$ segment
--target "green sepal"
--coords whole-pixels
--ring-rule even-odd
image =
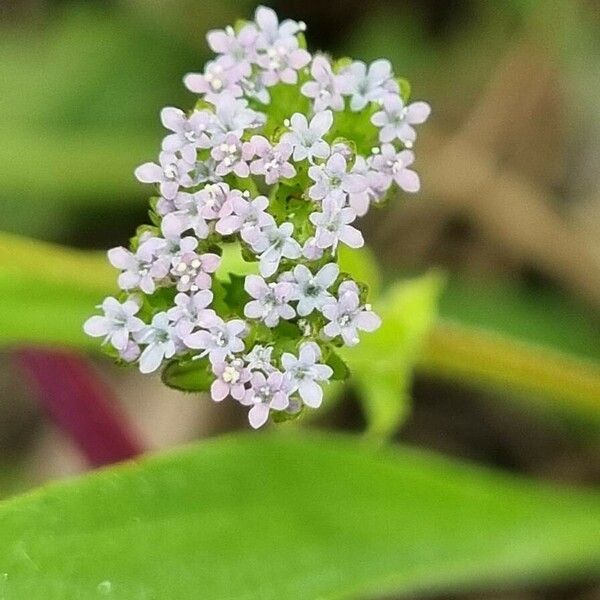
[[[136,252],[139,247],[141,237],[148,233],[154,236],[158,237],[161,235],[160,230],[156,225],[143,224],[137,227],[135,235],[130,239],[130,248],[132,252]]]
[[[349,57],[343,57],[338,59],[333,62],[332,69],[335,73],[339,73],[353,64],[353,59]]]
[[[160,196],[155,196],[150,198],[149,202],[150,208],[148,212],[149,219],[154,226],[160,228],[162,220],[162,217],[158,214],[157,209],[157,205],[160,200]]]
[[[288,422],[296,420],[301,417],[304,412],[304,405],[301,405],[297,412],[279,411],[272,410],[270,414],[271,418],[274,423],[279,423]]]
[[[411,84],[407,79],[398,77],[400,78],[395,79],[399,86],[400,90],[400,95],[405,104],[409,101],[411,94]]]
[[[340,357],[330,345],[327,345],[324,350],[323,357],[324,364],[325,364],[332,368],[333,374],[331,379],[334,381],[346,381],[350,376],[351,372],[345,361]]]
[[[157,313],[166,311],[174,305],[174,299],[177,293],[176,287],[159,287],[152,295],[140,294],[136,294],[136,299],[140,305],[140,309],[137,316],[147,323],[151,323],[152,319]]]
[[[250,23],[249,22],[249,21],[245,19],[238,18],[234,23],[233,27],[234,31],[236,34],[240,33],[243,28]]]
[[[296,38],[297,36],[298,44],[299,48],[306,50],[307,48],[307,42],[305,34],[302,32],[298,32]]]

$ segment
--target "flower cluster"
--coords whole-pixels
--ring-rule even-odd
[[[172,107],[162,109],[161,120],[167,132],[157,162],[144,163],[134,171],[139,182],[155,184],[159,195],[151,200],[151,225],[140,227],[129,248],[117,247],[107,253],[111,264],[119,270],[120,298],[106,298],[101,307],[104,315],[91,317],[83,326],[88,335],[105,338],[106,345],[122,361],[138,364],[141,373],[151,373],[166,365],[165,372],[184,363],[210,375],[206,386],[215,402],[230,397],[249,408],[249,422],[255,429],[266,422],[272,410],[281,419],[298,414],[306,406],[316,409],[322,401],[324,383],[340,377],[335,347],[359,343],[359,333],[374,331],[381,322],[366,301],[367,288],[340,271],[337,252],[341,245],[359,249],[365,243],[355,221],[397,189],[415,193],[420,187],[419,177],[412,169],[415,126],[427,120],[430,110],[425,102],[407,103],[408,82],[395,78],[388,60],[366,63],[344,59],[335,62],[323,54],[312,55],[305,49],[304,24],[290,20],[280,21],[270,8],[258,7],[254,21],[208,33],[208,43],[217,56],[199,73],[189,73],[184,79],[186,88],[199,96],[191,113]],[[254,272],[243,277],[230,273],[222,255],[225,244],[234,244]]]

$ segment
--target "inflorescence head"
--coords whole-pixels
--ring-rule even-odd
[[[152,199],[150,215],[153,224],[140,227],[129,248],[117,247],[107,253],[111,264],[121,271],[118,280],[121,298],[107,298],[101,306],[103,315],[90,317],[84,327],[88,335],[105,338],[106,348],[123,362],[138,364],[141,373],[168,372],[183,365],[197,372],[200,383],[189,389],[207,389],[216,402],[229,397],[249,407],[249,422],[255,429],[266,423],[271,410],[278,419],[296,416],[306,406],[317,409],[323,400],[322,384],[345,375],[334,348],[359,343],[359,332],[373,332],[381,322],[366,300],[367,288],[339,270],[338,247],[361,248],[365,242],[354,221],[398,189],[417,193],[421,182],[412,168],[415,125],[425,122],[431,110],[425,102],[408,103],[408,82],[395,78],[389,61],[382,59],[369,64],[345,59],[334,61],[322,53],[312,55],[305,49],[305,23],[279,19],[270,8],[258,7],[254,21],[207,33],[208,44],[217,56],[206,64],[203,72],[187,74],[183,83],[200,98],[190,113],[169,106],[161,111],[161,122],[170,133],[164,138],[157,163],[145,163],[134,171],[139,182],[156,184],[159,196]],[[254,272],[243,277],[230,272],[222,257],[225,244],[235,247]]]

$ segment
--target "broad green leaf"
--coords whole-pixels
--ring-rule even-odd
[[[579,491],[547,487],[407,449],[391,449],[376,453],[351,437],[284,437],[249,434],[206,442],[176,453],[150,458],[55,485],[0,504],[0,595],[7,600],[74,600],[83,598],[209,600],[335,600],[381,596],[394,593],[413,599],[421,593],[549,581],[590,576],[600,564],[600,496]]]
[[[435,272],[423,277],[394,285],[376,302],[375,309],[382,319],[382,325],[376,332],[361,335],[361,342],[355,347],[340,350],[352,373],[352,381],[358,388],[368,424],[367,433],[372,436],[385,438],[394,434],[406,415],[410,398],[410,387],[412,380],[412,372],[424,339],[436,320],[437,300],[442,287],[442,278]]]

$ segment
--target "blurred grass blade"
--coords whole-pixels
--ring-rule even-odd
[[[397,593],[413,598],[419,593],[525,582],[557,581],[589,575],[600,563],[600,498],[596,495],[537,485],[406,449],[374,453],[351,438],[285,437],[253,435],[217,439],[170,455],[148,459],[50,487],[0,504],[0,566],[0,593],[3,597],[51,600],[94,598],[108,591],[115,600],[138,598],[295,600],[338,599]]]
[[[573,357],[543,347],[509,338],[502,335],[464,326],[460,324],[442,321],[432,331],[424,347],[418,367],[422,371],[498,389],[538,395],[556,402],[557,407],[569,407],[584,414],[591,415],[600,421],[600,366],[596,363]]]
[[[60,345],[83,347],[97,347],[97,340],[92,340],[83,334],[82,323],[94,312],[94,308],[107,294],[116,293],[115,272],[108,263],[104,253],[78,251],[18,236],[2,233],[0,237],[0,344],[5,345],[10,343]]]

